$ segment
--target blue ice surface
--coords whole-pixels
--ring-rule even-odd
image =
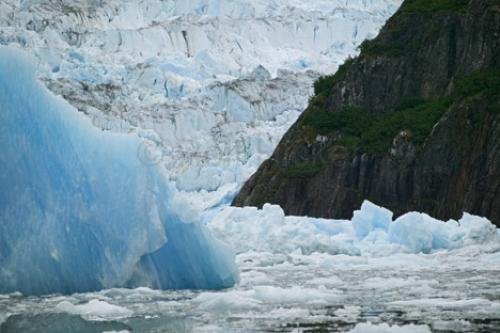
[[[364,201],[362,205],[361,209],[353,213],[352,223],[357,236],[362,238],[367,236],[369,233],[375,229],[387,230],[392,222],[393,213],[390,211],[382,207],[380,207],[368,201]]]
[[[297,67],[301,69],[305,69],[310,67],[311,65],[310,61],[309,61],[306,59],[300,59],[297,63]]]
[[[84,58],[79,52],[72,50],[69,53],[69,57],[72,59],[74,59],[81,63],[85,62]]]
[[[365,200],[360,210],[354,212],[352,223],[353,229],[358,241],[369,240],[376,240],[391,244],[403,245],[409,253],[430,253],[441,250],[451,250],[474,244],[485,244],[491,241],[497,241],[498,230],[490,221],[485,218],[475,216],[465,213],[460,220],[439,221],[424,213],[410,212],[399,217],[393,221],[393,212]]]
[[[202,223],[186,223],[179,218],[171,204],[171,191],[158,167],[143,163],[138,156],[142,143],[135,135],[104,132],[92,126],[91,122],[62,99],[51,94],[36,80],[30,59],[18,50],[0,47],[0,187],[0,293],[19,291],[27,295],[83,292],[99,290],[105,288],[147,286],[164,289],[182,289],[186,288],[217,289],[231,286],[239,279],[233,255],[227,247],[212,237]]]

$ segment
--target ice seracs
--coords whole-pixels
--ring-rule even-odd
[[[0,5],[0,44],[23,48],[38,59],[38,75],[50,89],[90,116],[95,124],[104,129],[124,132],[150,130],[157,134],[156,143],[163,156],[162,161],[180,191],[215,191],[223,187],[227,191],[219,199],[236,190],[272,151],[284,133],[306,107],[313,80],[321,73],[332,73],[348,56],[357,53],[356,47],[366,38],[374,36],[385,21],[397,8],[402,0],[318,0],[305,2],[284,0],[256,1],[175,0],[81,1],[72,0],[61,2],[48,1],[24,2],[5,0]]]

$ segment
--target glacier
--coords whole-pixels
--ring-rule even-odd
[[[172,191],[161,168],[146,164],[137,156],[143,142],[135,135],[105,132],[93,126],[89,120],[60,98],[55,97],[35,79],[33,66],[20,51],[0,47],[0,144],[2,148],[0,161],[0,293],[19,291],[28,294],[67,293],[89,291],[112,287],[142,285],[165,289],[172,288],[219,288],[231,286],[237,281],[237,272],[231,252],[226,246],[214,239],[203,225],[194,221],[181,220],[172,204]]]
[[[334,72],[346,58],[356,54],[358,45],[366,38],[374,37],[387,18],[395,12],[402,0],[317,0],[308,2],[284,0],[170,0],[84,1],[68,0],[63,2],[5,0],[0,2],[0,44],[23,49],[33,55],[37,62],[37,75],[50,90],[63,97],[80,111],[88,115],[97,127],[118,132],[132,132],[152,142],[149,146],[161,156],[151,161],[164,165],[179,191],[185,193],[184,199],[198,212],[220,203],[236,191],[272,152],[282,136],[305,108],[312,91],[312,83],[321,74]]]

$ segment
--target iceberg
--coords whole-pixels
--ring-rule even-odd
[[[52,95],[34,78],[35,69],[30,59],[19,51],[0,46],[0,240],[0,293],[19,291],[25,294],[69,293],[90,291],[113,287],[141,285],[164,289],[176,288],[195,288],[214,289],[232,286],[239,279],[231,250],[214,238],[201,222],[183,221],[172,203],[172,190],[161,168],[143,161],[139,156],[145,142],[130,134],[105,132],[93,126],[90,121],[61,98]]]

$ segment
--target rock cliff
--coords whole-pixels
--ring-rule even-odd
[[[348,60],[334,75],[321,78],[315,84],[315,94],[306,110],[283,138],[274,153],[247,182],[233,202],[235,206],[258,205],[268,202],[281,205],[287,214],[332,218],[349,218],[365,198],[388,208],[398,215],[411,210],[422,211],[440,219],[459,218],[464,211],[488,217],[500,226],[500,0],[407,0],[386,24],[377,37],[362,44],[360,57]]]

